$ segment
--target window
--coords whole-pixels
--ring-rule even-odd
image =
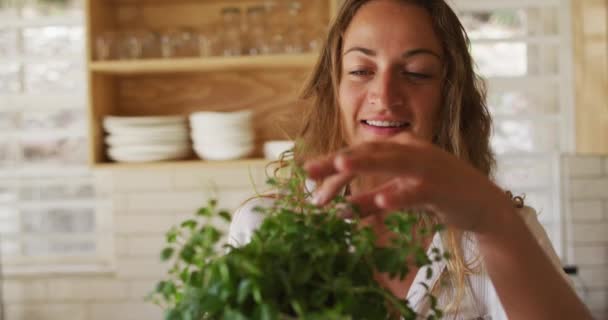
[[[569,16],[569,0],[522,0],[514,1],[492,0],[477,1],[465,0],[453,0],[452,2],[471,38],[471,48],[479,73],[486,79],[488,87],[488,103],[494,118],[493,147],[497,154],[498,165],[497,179],[501,186],[526,197],[526,204],[532,206],[540,213],[539,217],[559,254],[563,256],[563,241],[560,187],[560,152],[572,150],[573,139],[571,71],[572,67]]]
[[[68,262],[72,265],[99,262],[100,252],[98,234],[99,219],[96,213],[97,204],[92,175],[87,166],[86,104],[83,0],[0,0],[0,236],[0,243],[3,265],[10,270],[11,266],[36,263],[54,265]]]

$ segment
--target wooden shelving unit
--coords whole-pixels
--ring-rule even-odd
[[[97,164],[94,168],[106,170],[109,169],[113,170],[152,169],[164,169],[176,167],[190,167],[194,169],[201,166],[217,168],[236,167],[234,166],[243,167],[262,167],[270,163],[270,160],[262,159],[246,159],[230,161],[209,161],[190,159],[191,160],[168,161],[141,163],[118,163],[110,162]]]
[[[164,163],[147,163],[137,164],[113,163],[106,156],[104,141],[105,134],[101,126],[103,118],[108,115],[127,116],[185,115],[198,111],[231,111],[250,109],[254,111],[254,128],[256,136],[256,149],[251,159],[228,161],[225,165],[235,166],[261,162],[263,142],[270,140],[283,139],[294,136],[297,132],[304,106],[299,99],[299,92],[317,58],[316,54],[189,58],[98,61],[94,59],[94,39],[103,32],[138,29],[157,30],[173,27],[187,27],[200,28],[219,23],[222,7],[229,6],[245,7],[264,4],[264,0],[181,0],[177,1],[153,0],[86,0],[87,28],[88,79],[89,83],[90,163],[97,168],[122,168],[171,166],[178,165],[221,165],[221,163],[189,159]],[[327,25],[340,0],[303,0],[302,28],[307,28]]]
[[[194,58],[164,59],[152,59],[132,61],[108,61],[92,62],[89,69],[94,72],[99,73],[122,75],[147,74],[162,73],[207,72],[246,71],[280,69],[308,69],[313,66],[317,58],[317,54],[301,54],[297,55],[277,55],[255,56],[227,57]]]

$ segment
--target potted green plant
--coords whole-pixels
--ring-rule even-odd
[[[330,205],[322,208],[311,205],[306,199],[309,195],[302,187],[305,177],[303,170],[293,167],[294,173],[285,181],[269,179],[268,184],[280,191],[272,207],[255,209],[266,218],[249,243],[241,247],[219,246],[222,233],[206,221],[219,216],[228,224],[231,218],[230,212],[218,209],[216,201],[212,200],[196,213],[196,218],[188,220],[173,228],[166,234],[167,246],[161,253],[161,259],[173,263],[166,279],[160,282],[149,298],[164,308],[166,320],[186,319],[388,319],[396,315],[404,319],[416,319],[417,315],[405,300],[400,300],[374,280],[374,272],[387,272],[393,277],[404,277],[409,273],[408,260],[423,268],[448,256],[434,249],[431,257],[427,256],[426,251],[412,233],[419,219],[416,215],[403,212],[389,215],[385,222],[389,230],[395,235],[388,246],[377,246],[372,229],[362,225],[358,217],[348,222],[340,217],[340,211],[349,204],[341,196],[334,199]],[[443,313],[436,307],[436,298],[428,294],[432,311],[430,319],[440,319]],[[436,226],[431,229],[416,228],[421,236],[436,231],[442,226]],[[428,277],[432,276],[431,268],[426,268]]]

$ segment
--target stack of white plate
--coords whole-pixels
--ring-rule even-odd
[[[162,116],[130,117],[106,116],[103,120],[103,128],[108,134],[104,140],[108,147],[107,154],[110,159],[120,162],[145,162],[182,159],[191,155],[191,148],[186,116]]]
[[[195,153],[201,158],[207,160],[231,160],[244,158],[251,154],[255,147],[254,136],[254,131],[252,125],[252,112],[248,110],[236,112],[198,112],[190,115],[191,136],[194,146]]]

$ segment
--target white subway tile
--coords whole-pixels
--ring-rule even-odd
[[[6,306],[7,308],[6,312],[7,320],[82,320],[86,320],[86,305],[77,303],[71,304],[57,303],[55,304],[10,304]]]
[[[114,252],[118,259],[125,257],[130,255],[129,246],[129,239],[128,232],[124,232],[126,233],[122,233],[114,235]]]
[[[114,230],[113,219],[114,215],[120,212],[119,204],[112,199],[105,201],[97,201],[95,206],[96,214],[96,231],[104,233],[112,233]]]
[[[161,308],[153,304],[144,302],[129,302],[127,303],[96,303],[88,306],[88,314],[89,316],[88,320],[155,320],[159,320],[163,319],[163,312]]]
[[[581,245],[576,246],[573,248],[574,260],[575,264],[582,266],[590,266],[605,265],[608,269],[608,244],[606,245],[589,245],[585,246]]]
[[[45,282],[40,281],[13,279],[4,279],[2,284],[3,288],[3,297],[5,301],[9,303],[18,302],[26,302],[45,301],[48,297],[48,289]]]
[[[236,187],[247,187],[253,189],[253,183],[263,189],[266,181],[265,170],[263,166],[239,167],[218,167],[212,166],[208,168],[176,168],[174,172],[174,177],[173,184],[176,189],[197,189],[204,190],[211,193],[215,188]]]
[[[586,287],[592,289],[604,289],[608,288],[608,268],[605,266],[589,266],[587,267],[583,267],[579,268],[579,274],[583,281]]]
[[[137,214],[151,212],[162,212],[175,213],[190,212],[194,213],[199,208],[207,202],[209,195],[201,191],[194,191],[172,192],[169,191],[165,192],[146,192],[129,194],[126,200],[126,206],[129,214]]]
[[[571,217],[574,222],[581,222],[598,221],[603,220],[603,205],[602,201],[598,200],[580,200],[578,201],[572,201],[571,206]]]
[[[95,189],[98,195],[103,196],[111,195],[113,192],[113,176],[112,171],[108,170],[93,170],[93,177],[94,181]]]
[[[573,230],[574,242],[577,243],[608,243],[608,222],[604,222],[600,223],[577,223],[572,226]]]
[[[74,278],[72,279],[52,279],[48,280],[48,288],[53,293],[49,295],[49,301],[121,301],[126,297],[127,285],[125,282],[109,278],[99,278],[95,279],[87,278]]]
[[[150,257],[159,258],[161,250],[166,246],[165,237],[164,232],[163,234],[151,235],[152,236],[144,235],[133,235],[128,238],[127,245],[127,249],[129,257]]]
[[[608,308],[602,308],[604,309],[596,310],[591,310],[593,319],[597,319],[599,320],[604,319],[608,319]]]
[[[251,188],[245,187],[247,188],[241,188],[225,189],[221,190],[218,194],[218,204],[220,208],[226,209],[230,211],[234,211],[245,203],[249,199],[255,196],[255,191]]]
[[[115,217],[115,230],[118,235],[149,234],[165,234],[175,223],[175,215],[171,214],[167,214],[163,215],[160,214],[156,215],[126,215],[122,216],[120,215]]]
[[[113,190],[116,192],[132,192],[149,191],[172,190],[172,181],[173,171],[170,169],[141,169],[139,170],[115,170],[113,173]]]
[[[595,156],[568,156],[565,163],[568,167],[569,177],[594,177],[602,175],[602,158]]]
[[[128,298],[132,301],[141,301],[149,294],[154,291],[157,284],[161,279],[154,280],[132,281],[129,281]]]
[[[158,280],[166,277],[168,269],[172,266],[168,263],[161,262],[159,258],[153,257],[147,257],[145,258],[122,258],[116,262],[116,275],[119,280]]]
[[[570,197],[575,200],[580,199],[608,199],[608,178],[579,178],[575,179],[572,179],[570,185]]]
[[[592,310],[597,311],[595,312],[601,311],[605,312],[608,311],[608,288],[603,288],[599,289],[594,289],[588,290],[586,295],[585,304]],[[596,318],[599,319],[607,319],[605,318]]]

